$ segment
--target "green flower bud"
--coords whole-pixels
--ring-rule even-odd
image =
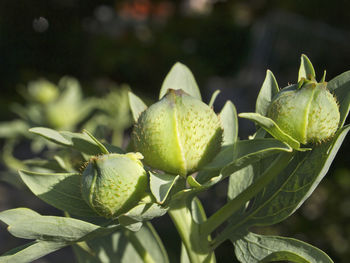
[[[39,79],[41,80],[34,81],[29,83],[28,88],[28,92],[30,97],[37,102],[44,104],[47,104],[55,100],[59,95],[59,90],[57,86],[56,86],[52,83],[44,79]]]
[[[148,184],[147,174],[140,160],[143,156],[139,153],[129,153],[125,154],[109,154],[98,156],[91,158],[82,175],[82,196],[92,209],[102,216],[108,218],[113,218],[123,213],[128,211],[136,205],[143,197],[145,195]]]
[[[151,106],[141,114],[134,128],[132,135],[133,142],[136,150],[143,154],[145,163],[154,168],[173,174],[179,174],[184,176],[196,171],[202,166],[207,163],[217,154],[220,149],[222,140],[222,131],[219,118],[211,108],[201,101],[190,96],[181,90],[169,90],[167,94],[159,101]]]
[[[303,144],[314,143],[320,143],[332,137],[337,130],[340,118],[339,108],[336,100],[327,88],[325,82],[319,83],[312,81],[308,81],[301,86],[297,84],[287,87],[277,94],[271,103],[268,110],[267,116],[276,122],[277,125],[286,133],[298,141]]]

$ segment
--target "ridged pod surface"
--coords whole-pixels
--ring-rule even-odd
[[[207,163],[217,154],[220,149],[222,140],[222,130],[219,118],[211,108],[201,101],[190,96],[181,90],[169,90],[167,94],[159,101],[151,106],[141,114],[134,128],[132,135],[133,142],[136,150],[143,154],[145,163],[153,168],[161,170],[173,174],[179,174],[183,176],[196,171],[202,166]]]
[[[82,195],[84,199],[95,212],[104,217],[109,218],[113,218],[129,210],[135,206],[145,194],[148,184],[147,175],[140,160],[143,156],[139,153],[129,153],[125,154],[107,154],[91,158],[82,175]]]
[[[327,140],[332,137],[338,128],[340,117],[338,105],[336,100],[327,88],[325,82],[319,83],[311,81],[306,83],[299,88],[297,84],[288,87],[279,92],[270,104],[267,115],[270,118],[275,121],[278,126],[286,133],[298,141],[303,144],[314,143],[320,143]]]

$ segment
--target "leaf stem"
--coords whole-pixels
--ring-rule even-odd
[[[243,206],[252,198],[257,194],[281,172],[286,166],[293,157],[295,155],[292,153],[281,153],[262,175],[255,182],[242,192],[235,198],[231,200],[227,203],[209,218],[204,222],[200,226],[200,231],[203,236],[207,236],[212,233],[215,229],[229,219],[231,215],[237,211]]]

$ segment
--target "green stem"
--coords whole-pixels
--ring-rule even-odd
[[[176,204],[171,206],[168,212],[180,236],[184,246],[185,246],[188,257],[191,263],[214,263],[216,262],[214,253],[211,250],[209,244],[210,239],[209,235],[203,238],[203,237],[199,232],[199,224],[195,222],[192,216],[190,208],[188,203],[184,200],[179,200]]]
[[[136,236],[135,234],[128,230],[124,232],[126,233],[125,234],[143,261],[143,262],[148,263],[156,263],[152,256],[144,247],[140,241]]]
[[[233,199],[227,203],[209,218],[204,223],[200,225],[200,229],[203,236],[206,236],[213,232],[216,228],[225,222],[236,212],[243,206],[252,198],[255,196],[279,174],[287,165],[294,155],[293,153],[281,153],[275,160],[268,168],[255,182]]]

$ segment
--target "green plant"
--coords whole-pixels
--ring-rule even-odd
[[[71,158],[66,151],[61,149],[55,145],[40,137],[32,133],[28,133],[28,129],[33,127],[42,126],[54,129],[76,131],[86,128],[99,138],[111,137],[112,144],[119,146],[123,140],[124,130],[131,125],[131,117],[129,111],[128,94],[129,88],[125,85],[119,87],[115,85],[111,85],[108,93],[102,98],[84,98],[82,89],[78,80],[72,77],[63,76],[56,85],[43,78],[29,82],[26,87],[22,86],[17,90],[25,100],[25,105],[14,103],[11,105],[11,109],[18,117],[17,119],[7,122],[0,123],[0,138],[5,140],[1,161],[8,170],[1,173],[0,179],[21,187],[21,183],[18,179],[17,169],[38,169],[37,164],[39,160],[28,160],[24,162],[17,159],[14,154],[15,147],[24,141],[30,141],[30,149],[26,150],[34,155],[43,154],[49,158],[53,157],[56,164],[56,169],[61,166],[70,166],[72,162]],[[66,162],[66,158],[71,159]],[[40,167],[41,170],[46,167]]]
[[[304,242],[284,237],[259,235],[249,231],[255,226],[270,226],[285,219],[297,210],[310,195],[325,175],[345,137],[350,127],[344,124],[350,107],[350,72],[346,72],[328,82],[327,89],[337,97],[339,106],[339,123],[337,129],[331,137],[316,144],[308,143],[303,147],[295,136],[267,116],[272,101],[281,94],[273,74],[268,71],[257,100],[256,113],[242,113],[238,115],[257,122],[257,132],[248,140],[238,140],[237,114],[234,106],[229,100],[219,114],[220,124],[218,136],[222,140],[220,150],[215,155],[217,143],[211,145],[205,136],[199,136],[197,141],[204,142],[212,154],[194,169],[184,170],[181,162],[172,162],[179,169],[168,169],[168,160],[161,167],[151,161],[158,156],[157,147],[163,147],[170,152],[186,149],[188,145],[177,148],[170,143],[165,145],[151,144],[158,136],[165,137],[160,131],[165,127],[148,130],[143,116],[158,116],[149,109],[160,110],[154,106],[147,107],[140,98],[130,92],[129,99],[133,117],[140,127],[135,128],[136,145],[129,145],[128,150],[135,146],[145,155],[156,154],[145,158],[154,169],[145,166],[148,176],[148,188],[143,184],[135,186],[135,192],[142,193],[121,212],[97,213],[92,200],[101,205],[104,193],[96,199],[92,185],[101,178],[101,191],[111,193],[118,180],[111,171],[117,171],[125,166],[131,176],[143,176],[143,172],[134,172],[133,165],[125,164],[120,166],[113,162],[113,158],[125,155],[124,149],[101,142],[87,131],[82,133],[60,132],[43,127],[32,128],[31,131],[59,145],[73,149],[80,154],[80,164],[91,159],[83,174],[93,175],[87,184],[83,183],[83,195],[80,191],[82,176],[78,165],[70,165],[66,171],[57,173],[54,166],[47,165],[48,172],[42,173],[20,170],[20,177],[34,194],[49,204],[65,212],[65,217],[44,216],[25,208],[10,209],[0,213],[0,220],[9,226],[8,231],[16,237],[35,240],[26,245],[12,250],[0,257],[0,262],[28,262],[66,246],[72,246],[79,262],[169,262],[166,251],[150,220],[168,213],[172,219],[182,241],[181,262],[215,262],[215,249],[226,240],[231,240],[237,259],[241,262],[291,261],[296,262],[333,262],[324,252]],[[202,105],[199,90],[192,74],[186,66],[177,62],[166,78],[160,92],[160,97],[186,93],[186,98],[190,103]],[[228,182],[228,202],[208,218],[197,195],[219,183],[224,183],[225,178]],[[181,143],[192,143],[192,136],[202,133],[202,125],[191,126],[196,117],[190,116],[191,121],[179,122],[178,129],[186,129],[190,126],[193,133],[175,132]],[[312,80],[309,73],[314,71],[306,56],[302,56],[302,61],[299,72],[299,87]],[[182,107],[178,109],[177,101],[167,102],[165,97],[166,113],[173,117],[174,109],[187,113]],[[107,173],[113,183],[102,184],[106,166],[114,168]],[[216,121],[212,114],[201,114],[195,116]],[[108,165],[94,164],[94,160],[112,160]],[[175,129],[165,129],[171,139]],[[213,105],[217,93],[214,93],[208,107]],[[108,207],[114,204],[113,197],[107,200]],[[175,117],[169,119],[176,123],[182,118]],[[148,151],[146,147],[155,147],[155,151]],[[91,190],[87,195],[84,184]],[[162,126],[159,121],[151,124]],[[168,143],[165,139],[157,143]],[[219,128],[214,124],[214,130]]]

